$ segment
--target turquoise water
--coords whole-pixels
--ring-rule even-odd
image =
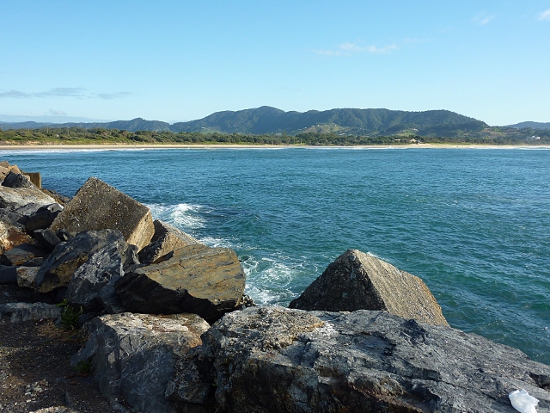
[[[76,151],[0,151],[0,158],[19,165],[24,171],[41,171],[44,185],[70,196],[91,176],[96,176],[149,206],[155,217],[171,223],[212,246],[226,246],[235,249],[247,273],[247,291],[258,303],[286,305],[322,272],[331,261],[351,247],[373,254],[423,279],[437,298],[450,325],[521,349],[535,360],[550,364],[550,150],[540,149],[302,149],[223,149]]]

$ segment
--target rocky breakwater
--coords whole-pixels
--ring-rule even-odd
[[[57,301],[83,312],[80,319],[88,333],[87,342],[72,359],[73,366],[88,366],[102,393],[111,400],[118,411],[150,412],[377,412],[514,412],[507,395],[515,389],[524,389],[539,400],[538,412],[550,412],[550,366],[534,362],[518,350],[449,327],[433,295],[420,279],[358,250],[349,250],[341,256],[289,307],[256,307],[243,295],[245,275],[233,250],[210,248],[168,224],[152,220],[148,208],[97,179],[91,178],[66,205],[43,193],[19,172],[9,171],[22,176],[13,177],[0,189],[1,255],[0,283],[15,283],[28,290],[36,303],[16,303],[0,306],[1,322],[61,316]]]

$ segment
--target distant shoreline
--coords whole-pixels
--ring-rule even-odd
[[[275,145],[261,144],[257,145],[243,144],[138,144],[134,145],[130,144],[86,144],[74,145],[57,144],[35,145],[0,145],[0,151],[21,150],[122,150],[149,149],[285,149],[290,148],[313,149],[420,149],[530,149],[550,149],[550,145],[494,145],[472,144],[461,144],[440,143],[436,144],[415,144],[393,145],[361,145],[339,146],[335,145],[325,146],[285,145]]]

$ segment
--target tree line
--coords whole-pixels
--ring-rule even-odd
[[[193,132],[141,131],[133,132],[117,129],[65,127],[63,128],[45,127],[37,129],[22,129],[0,130],[0,143],[7,144],[35,144],[40,145],[63,144],[127,144],[131,145],[146,144],[231,144],[276,145],[333,146],[380,145],[397,145],[431,143],[451,144],[525,145],[550,144],[550,130],[519,129],[492,127],[480,132],[460,134],[456,137],[407,135],[399,135],[379,136],[374,134],[360,135],[307,132],[294,135],[280,134],[264,134],[260,135],[236,133],[228,134],[216,132]]]

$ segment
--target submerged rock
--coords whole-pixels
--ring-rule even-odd
[[[422,322],[448,326],[440,307],[428,288],[420,278],[399,269],[373,256],[357,250],[348,250],[334,261],[299,297],[291,302],[289,307],[306,310],[343,311],[353,311],[361,309],[374,310],[383,310],[404,318],[413,319]]]

